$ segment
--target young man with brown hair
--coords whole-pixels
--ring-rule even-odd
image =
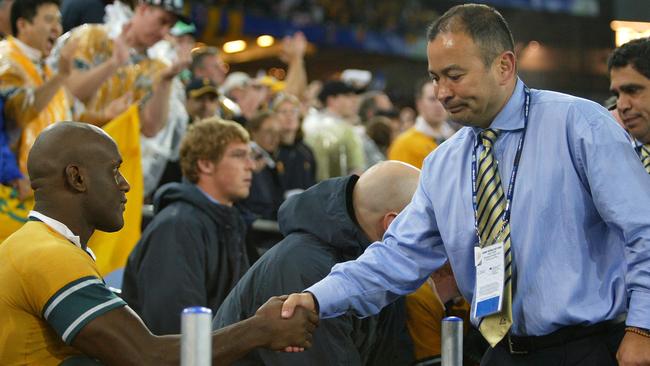
[[[123,297],[155,334],[171,334],[180,331],[180,319],[176,316],[185,306],[198,305],[210,308],[215,312],[230,291],[249,267],[245,246],[245,225],[239,211],[233,204],[249,195],[253,166],[248,134],[239,124],[214,118],[196,122],[191,125],[181,144],[180,161],[184,182],[167,184],[157,191],[154,198],[155,217],[145,230],[139,242],[129,257],[124,276]]]

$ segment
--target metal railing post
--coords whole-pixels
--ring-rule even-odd
[[[452,316],[443,319],[442,323],[441,346],[442,366],[462,366],[463,362],[463,319]]]
[[[212,343],[211,339],[212,317],[212,310],[204,307],[190,307],[184,309],[181,316],[181,366],[211,366],[211,359]]]

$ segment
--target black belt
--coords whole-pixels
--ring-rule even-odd
[[[591,336],[606,333],[614,327],[622,324],[625,320],[615,319],[587,326],[568,326],[546,335],[540,336],[515,336],[508,333],[497,345],[505,348],[511,355],[524,355],[539,350],[556,346]]]

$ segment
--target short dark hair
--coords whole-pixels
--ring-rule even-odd
[[[37,14],[39,7],[46,4],[53,4],[59,7],[61,2],[58,0],[17,0],[12,4],[10,17],[12,32],[15,37],[18,37],[18,32],[17,23],[18,19],[22,18],[30,22],[31,22]]]
[[[608,71],[610,71],[614,68],[619,68],[631,65],[635,70],[650,80],[650,37],[646,38],[642,38],[631,41],[615,49],[608,59]]]
[[[514,53],[514,40],[508,24],[501,14],[494,8],[486,5],[478,4],[466,4],[455,6],[451,8],[429,26],[427,33],[427,38],[430,43],[437,37],[439,33],[454,32],[464,32],[476,43],[480,50],[485,66],[490,65],[497,56],[506,51],[510,51]]]

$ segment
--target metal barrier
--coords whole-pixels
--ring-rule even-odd
[[[463,320],[460,318],[452,316],[453,317],[447,317],[442,320],[441,348],[442,366],[462,366],[463,362]]]
[[[190,307],[184,309],[181,316],[181,366],[211,366],[211,360],[212,340],[211,336],[212,318],[212,310],[204,307]]]

